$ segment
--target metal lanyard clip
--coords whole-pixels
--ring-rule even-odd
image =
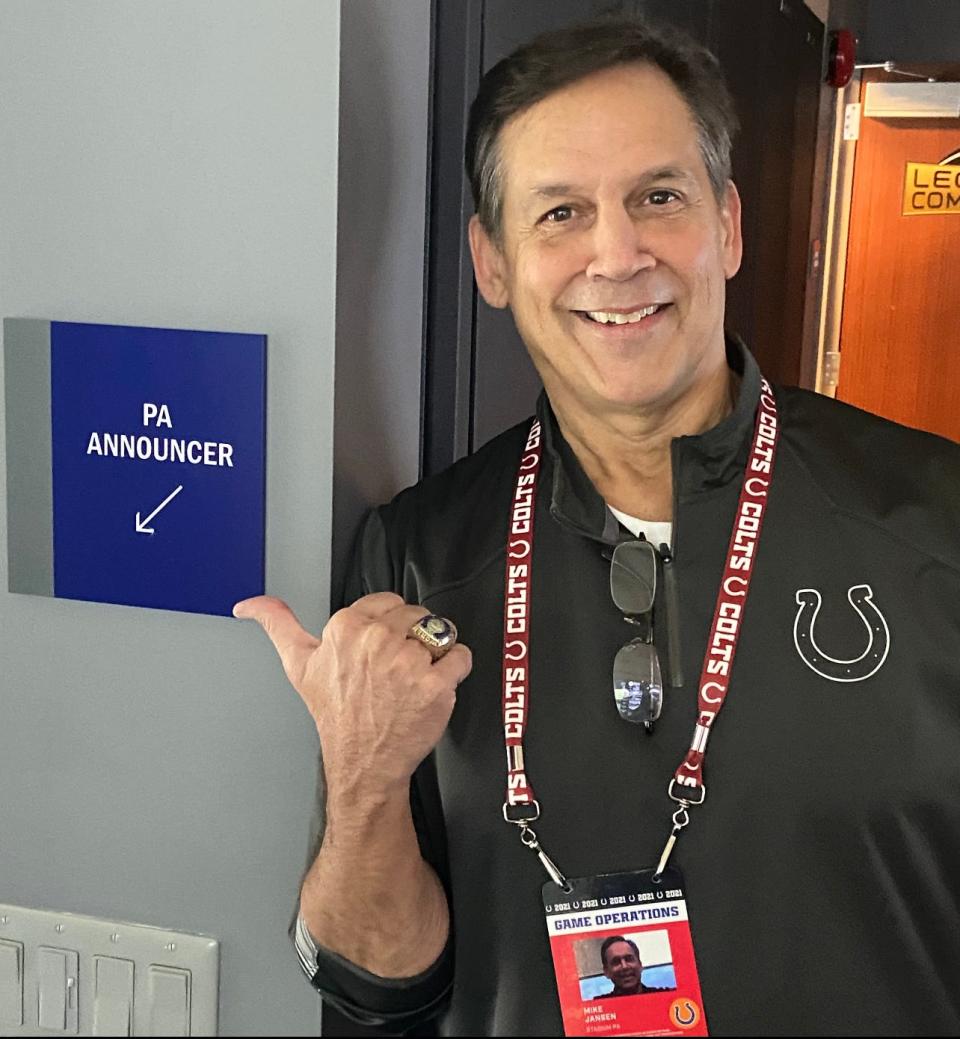
[[[567,892],[572,889],[563,873],[542,849],[534,832],[527,823],[520,823],[520,837],[523,844],[535,852],[553,882]]]
[[[698,788],[700,797],[697,801],[686,795],[686,790],[683,796],[675,792],[676,781],[672,779],[668,787],[668,796],[678,804],[678,808],[674,812],[672,817],[673,827],[665,845],[653,877],[654,881],[658,881],[662,875],[680,833],[689,823],[690,819],[688,810],[690,806],[702,804],[706,795],[706,787],[701,784]]]
[[[530,823],[538,819],[540,815],[539,803],[535,800],[528,802],[520,802],[515,804],[503,803],[503,815],[505,820],[519,827],[521,843],[535,852],[553,882],[567,892],[572,890],[565,876],[543,850]]]

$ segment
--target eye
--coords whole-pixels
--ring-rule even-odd
[[[573,207],[564,205],[556,207],[548,212],[541,218],[541,222],[552,224],[557,224],[566,222],[573,217]]]
[[[658,207],[666,205],[671,202],[680,200],[680,195],[671,189],[656,189],[647,196],[648,201],[653,205]]]

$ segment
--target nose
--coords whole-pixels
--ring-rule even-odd
[[[628,210],[621,204],[611,204],[598,209],[592,232],[592,253],[585,272],[589,279],[605,279],[613,281],[626,281],[642,270],[653,268],[657,262],[646,246],[642,222],[634,220]]]

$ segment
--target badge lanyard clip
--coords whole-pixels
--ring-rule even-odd
[[[668,796],[680,806],[674,812],[672,818],[673,827],[665,845],[653,876],[655,882],[659,880],[665,869],[670,856],[681,832],[689,823],[690,819],[688,810],[691,806],[702,804],[706,795],[706,788],[702,784],[697,788],[700,792],[700,800],[694,801],[687,797],[678,795],[674,791],[675,780],[671,780],[668,789]]]
[[[551,879],[565,891],[571,890],[566,878],[556,865],[542,849],[534,832],[528,825],[521,824],[520,840],[525,846],[536,852],[538,857]]]
[[[518,826],[520,830],[520,838],[524,846],[535,852],[553,882],[568,893],[571,889],[566,877],[540,846],[536,833],[529,824],[538,819],[540,814],[538,801],[533,801],[524,804],[512,805],[505,803],[503,807],[503,814],[506,821]],[[525,817],[512,817],[514,808],[523,808]]]

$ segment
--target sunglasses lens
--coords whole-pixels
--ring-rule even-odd
[[[620,611],[627,615],[636,615],[648,612],[653,606],[656,587],[656,551],[651,543],[644,541],[623,542],[616,547],[612,558],[610,578],[611,594],[614,602]]]
[[[618,712],[623,719],[635,723],[647,723],[655,721],[661,713],[663,688],[659,662],[654,645],[635,638],[619,650],[614,662],[613,676],[614,696]]]

